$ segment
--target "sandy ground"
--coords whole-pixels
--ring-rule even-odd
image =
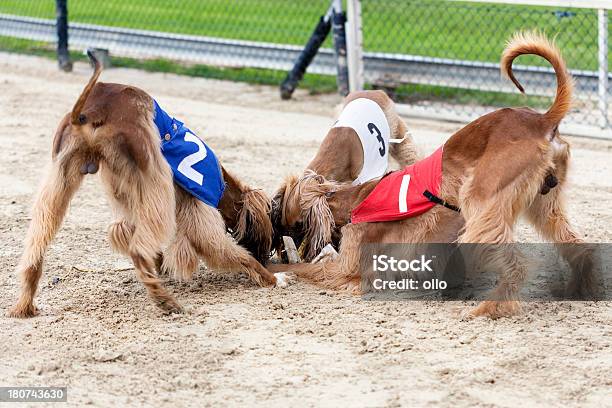
[[[104,233],[111,216],[97,177],[89,177],[73,202],[63,227],[49,251],[37,301],[42,310],[40,317],[21,321],[0,316],[0,386],[68,386],[69,405],[204,406],[265,404],[272,406],[531,406],[612,406],[611,302],[526,303],[524,314],[512,319],[459,321],[457,311],[468,304],[422,301],[400,302],[373,302],[325,291],[300,283],[285,289],[260,289],[238,274],[217,274],[202,268],[191,283],[166,282],[169,288],[189,312],[165,317],[153,306],[126,259],[111,252]],[[337,97],[298,94],[292,102],[281,102],[274,88],[115,69],[103,73],[103,80],[127,83],[142,87],[204,138],[228,167],[250,183],[272,192],[283,176],[300,171],[311,158],[330,124]],[[15,300],[18,288],[14,269],[22,249],[32,197],[50,157],[52,135],[61,116],[70,109],[91,71],[85,64],[77,64],[74,74],[59,73],[53,62],[40,58],[0,54],[0,312],[2,316]],[[612,142],[572,139],[574,160],[569,210],[576,224],[592,242],[612,242]],[[407,120],[419,144],[428,152],[441,143],[459,125]],[[525,242],[538,240],[531,230],[521,226],[518,237]]]

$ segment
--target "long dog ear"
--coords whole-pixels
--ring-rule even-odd
[[[282,239],[282,235],[284,234],[284,228],[282,218],[282,207],[284,199],[284,195],[286,190],[286,185],[284,182],[279,189],[275,193],[271,201],[270,218],[272,225],[273,234],[272,235],[272,248],[278,252],[280,251]]]
[[[314,258],[332,239],[332,234],[335,227],[335,223],[333,215],[327,201],[327,194],[336,190],[336,184],[313,172],[308,172],[300,180],[298,185],[301,213],[302,219],[304,223],[307,244],[305,248],[304,255],[305,259],[309,260]]]
[[[261,190],[255,190],[248,188],[242,195],[242,201],[235,232],[235,238],[239,244],[247,248],[261,264],[266,264],[270,255],[272,245],[273,227],[270,217],[271,205],[269,197]]]
[[[75,104],[72,110],[71,115],[71,123],[74,125],[82,125],[87,123],[87,119],[82,113],[83,108],[95,85],[102,71],[102,65],[99,61],[93,54],[89,49],[87,54],[91,61],[94,65],[94,72]]]
[[[281,227],[282,223],[282,208],[285,194],[287,186],[284,182],[279,189],[275,193],[271,201],[271,208],[270,217],[273,225],[275,229]]]

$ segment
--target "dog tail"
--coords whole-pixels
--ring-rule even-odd
[[[79,117],[84,106],[96,83],[102,71],[102,65],[100,62],[91,51],[92,50],[87,50],[87,54],[90,60],[94,65],[94,71],[89,81],[82,92],[75,104],[72,110],[71,115],[71,120],[72,124],[79,125],[80,123]]]
[[[545,59],[553,66],[557,79],[557,88],[555,100],[550,108],[543,116],[548,122],[556,124],[560,122],[570,109],[574,83],[572,77],[568,72],[564,61],[559,50],[555,44],[542,34],[537,32],[520,32],[515,34],[508,42],[505,49],[502,54],[501,63],[501,73],[512,81],[522,94],[524,92],[524,88],[515,77],[512,71],[512,64],[515,58],[521,55],[530,54],[537,55]]]

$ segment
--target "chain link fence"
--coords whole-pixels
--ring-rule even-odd
[[[309,38],[319,18],[329,6],[329,0],[304,0],[298,1],[276,0],[103,0],[68,0],[69,42],[74,57],[78,58],[84,48],[91,47],[109,50],[115,66],[133,66],[153,70],[274,85],[280,84],[293,62]],[[0,49],[12,51],[41,53],[53,50],[57,39],[55,23],[56,13],[56,0],[0,0]],[[325,63],[313,65],[304,79],[304,86],[313,91],[322,92],[333,92],[336,88],[334,63],[331,49],[325,49],[319,57]],[[323,47],[331,48],[331,41],[327,40]]]
[[[365,81],[373,86],[389,90],[398,101],[404,102],[415,110],[468,119],[474,119],[495,107],[506,106],[527,106],[544,109],[549,106],[556,90],[555,75],[548,62],[538,57],[525,56],[514,61],[516,76],[524,86],[528,96],[520,95],[510,81],[500,78],[498,62],[507,40],[517,31],[537,29],[555,38],[576,81],[576,95],[574,107],[567,119],[576,125],[609,126],[609,112],[601,110],[598,92],[599,79],[598,46],[598,10],[573,8],[440,1],[362,0],[363,46],[366,57],[365,66]],[[372,63],[368,64],[367,54],[375,54],[388,60],[388,69],[381,69]]]
[[[515,62],[517,77],[524,85],[528,96],[521,96],[510,82],[500,78],[498,62],[506,40],[516,31],[537,28],[556,39],[577,82],[576,102],[567,122],[610,129],[608,107],[602,102],[598,45],[598,10],[590,9],[447,1],[361,0],[364,76],[366,87],[385,89],[412,113],[470,120],[496,107],[525,105],[540,109],[548,108],[556,87],[554,75],[546,61],[532,57],[522,57]],[[308,40],[319,19],[329,7],[330,0],[138,0],[68,0],[71,50],[75,59],[86,46],[108,49],[115,65],[266,84],[279,85]],[[56,5],[54,0],[0,0],[0,49],[18,52],[52,54],[57,37],[55,22]],[[329,37],[310,66],[301,86],[316,92],[333,92],[336,88],[336,61]]]

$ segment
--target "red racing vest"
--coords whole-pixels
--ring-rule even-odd
[[[437,204],[448,205],[438,198],[439,190],[442,179],[442,158],[443,148],[439,147],[432,155],[403,169],[390,173],[383,177],[371,193],[351,213],[351,223],[391,221],[417,216],[424,213]]]

